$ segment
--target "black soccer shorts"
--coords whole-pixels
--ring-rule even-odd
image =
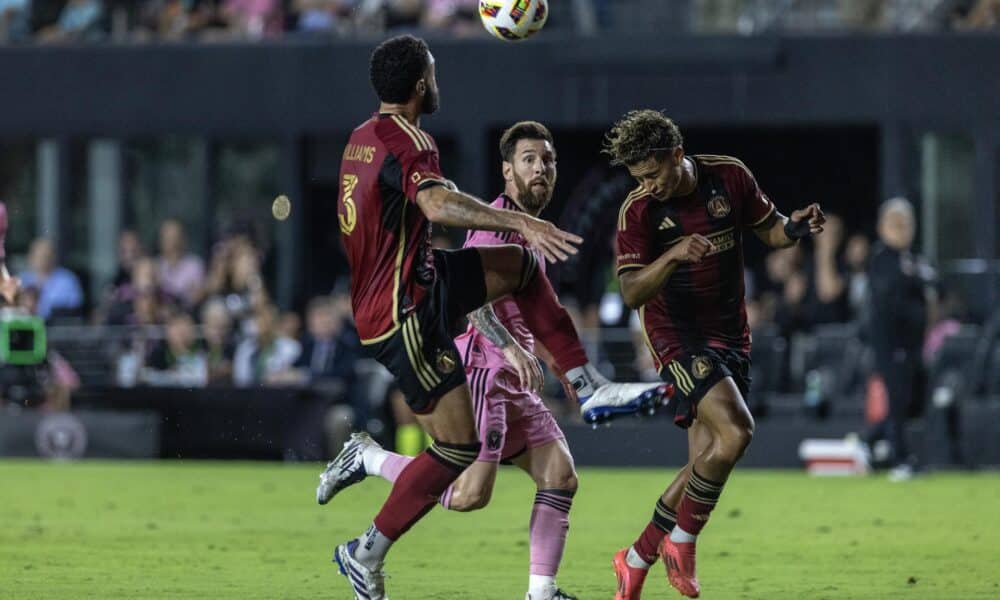
[[[439,398],[466,382],[464,366],[453,340],[460,331],[466,315],[484,305],[486,300],[485,274],[479,252],[473,247],[453,251],[433,250],[433,258],[437,275],[427,294],[414,309],[402,319],[400,328],[389,338],[369,347],[375,358],[395,376],[410,408],[417,414],[426,414],[433,411]]]
[[[675,392],[666,410],[673,418],[675,424],[686,430],[697,416],[697,405],[707,392],[717,383],[727,377],[731,377],[739,390],[746,403],[751,379],[750,372],[750,358],[746,353],[735,350],[708,348],[686,351],[662,367],[660,375],[664,381],[673,384]]]

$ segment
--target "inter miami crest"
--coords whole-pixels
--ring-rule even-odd
[[[487,449],[494,451],[499,450],[501,445],[502,437],[499,431],[495,430],[490,430],[486,437]]]
[[[707,203],[707,209],[710,215],[714,218],[722,218],[726,216],[730,213],[731,209],[730,203],[726,197],[716,192]]]
[[[455,369],[457,365],[457,361],[453,352],[449,350],[439,350],[436,359],[436,367],[439,372],[446,375],[452,373]]]
[[[697,356],[692,363],[692,374],[699,380],[704,379],[712,372],[713,366],[711,360],[704,356]]]

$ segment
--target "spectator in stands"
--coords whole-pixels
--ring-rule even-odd
[[[191,307],[201,300],[205,278],[204,266],[200,257],[186,252],[186,242],[183,226],[178,220],[168,219],[161,224],[159,235],[158,282],[161,289],[171,296],[177,299],[186,307]]]
[[[422,22],[423,28],[447,31],[456,37],[468,37],[487,34],[481,24],[478,12],[479,0],[429,0]]]
[[[195,324],[190,314],[179,312],[168,319],[165,329],[165,339],[156,344],[150,354],[141,373],[141,381],[147,385],[170,387],[202,387],[208,382],[208,371],[206,353],[197,339]]]
[[[418,29],[423,18],[424,10],[424,0],[380,0],[384,18],[384,26],[386,30],[393,31]]]
[[[295,379],[289,377],[289,373],[301,352],[301,346],[297,341],[281,336],[278,332],[278,311],[273,305],[265,305],[256,309],[254,317],[255,335],[246,339],[237,346],[233,366],[234,372],[233,381],[238,386],[245,387],[253,385],[286,385]]]
[[[763,282],[758,312],[760,325],[772,324],[778,328],[780,334],[786,337],[801,326],[803,316],[802,304],[808,289],[808,281],[801,268],[802,249],[798,246],[786,249],[772,251],[765,258],[766,277]]]
[[[869,443],[884,437],[890,442],[894,467],[890,473],[891,479],[900,480],[912,477],[914,465],[906,442],[905,423],[917,397],[922,371],[921,351],[927,326],[927,266],[910,251],[916,229],[915,214],[912,205],[905,198],[894,198],[881,205],[878,221],[879,244],[873,251],[869,267],[871,322],[868,329],[875,356],[875,373],[882,378],[888,398],[888,416],[869,433]]]
[[[38,34],[39,41],[53,43],[83,41],[95,39],[101,36],[101,21],[103,17],[103,8],[100,0],[68,0],[60,14],[56,23],[42,29]]]
[[[157,264],[152,258],[140,257],[133,264],[128,282],[116,287],[106,302],[108,306],[98,311],[104,315],[104,322],[113,325],[149,325],[163,323],[165,315],[163,311],[175,305],[175,301],[160,289],[157,278]]]
[[[223,0],[219,15],[226,24],[230,34],[240,38],[258,39],[264,37],[279,37],[283,29],[283,20],[280,0]]]
[[[29,28],[30,4],[29,0],[0,0],[0,43],[7,41],[23,41],[28,37],[30,32]]]
[[[822,324],[847,322],[849,316],[847,297],[847,279],[840,261],[839,253],[844,237],[844,223],[837,215],[828,214],[823,236],[813,237],[813,260],[806,274],[808,283],[802,303],[803,327],[808,328]]]
[[[145,252],[138,234],[133,230],[127,229],[122,231],[119,237],[118,248],[118,267],[113,282],[114,287],[118,287],[131,282],[133,268],[137,260],[145,256]]]
[[[40,293],[38,314],[46,320],[56,316],[78,315],[84,301],[82,288],[76,275],[67,269],[57,265],[55,249],[52,243],[44,238],[37,238],[30,246],[28,258],[29,270],[20,274],[23,287],[37,287]]]
[[[868,293],[868,281],[867,270],[870,246],[868,237],[859,233],[853,235],[848,239],[845,250],[845,260],[847,272],[847,296],[852,320],[862,323],[866,322],[865,312]]]
[[[295,18],[295,29],[300,32],[309,33],[336,33],[344,28],[352,10],[359,4],[359,0],[295,0],[292,4],[292,12]]]
[[[213,384],[229,384],[232,380],[235,346],[232,333],[232,320],[223,300],[219,298],[214,298],[205,303],[201,312],[202,332],[205,344],[208,370],[208,383]]]
[[[351,339],[351,331],[345,335],[344,322],[333,299],[329,297],[320,297],[312,300],[307,309],[307,323],[308,333],[302,347],[302,352],[295,364],[303,382],[313,385],[328,379],[339,379],[338,386],[348,385],[353,377],[353,365],[360,357],[360,344]]]
[[[218,296],[224,299],[232,317],[239,322],[251,316],[255,298],[263,291],[263,280],[260,269],[260,259],[256,250],[244,237],[234,237],[223,241],[217,247],[212,259],[211,267],[205,290],[208,296]]]
[[[1000,27],[1000,0],[970,0],[956,4],[966,4],[966,7],[956,6],[956,12],[953,17],[953,25],[955,29],[964,30],[995,30]]]

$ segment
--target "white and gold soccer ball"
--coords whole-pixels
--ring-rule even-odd
[[[547,20],[549,11],[548,0],[479,0],[479,11],[482,22],[487,31],[496,37],[508,41],[518,41],[528,38],[540,30]]]

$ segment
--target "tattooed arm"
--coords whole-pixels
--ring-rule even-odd
[[[494,345],[501,350],[510,366],[514,368],[518,375],[521,386],[527,389],[536,390],[540,388],[544,380],[538,360],[517,343],[511,334],[499,320],[491,304],[487,304],[468,315],[469,320],[476,329]]]
[[[499,320],[493,308],[492,304],[487,304],[471,313],[469,313],[468,317],[473,326],[496,347],[502,350],[512,344],[516,344],[516,342],[510,333]]]
[[[574,244],[582,243],[582,238],[559,229],[551,223],[520,212],[496,208],[489,205],[472,196],[442,185],[436,185],[417,192],[416,201],[428,220],[441,225],[495,231],[515,231],[521,233],[530,245],[539,250],[551,261],[566,260],[569,255],[578,253]]]

